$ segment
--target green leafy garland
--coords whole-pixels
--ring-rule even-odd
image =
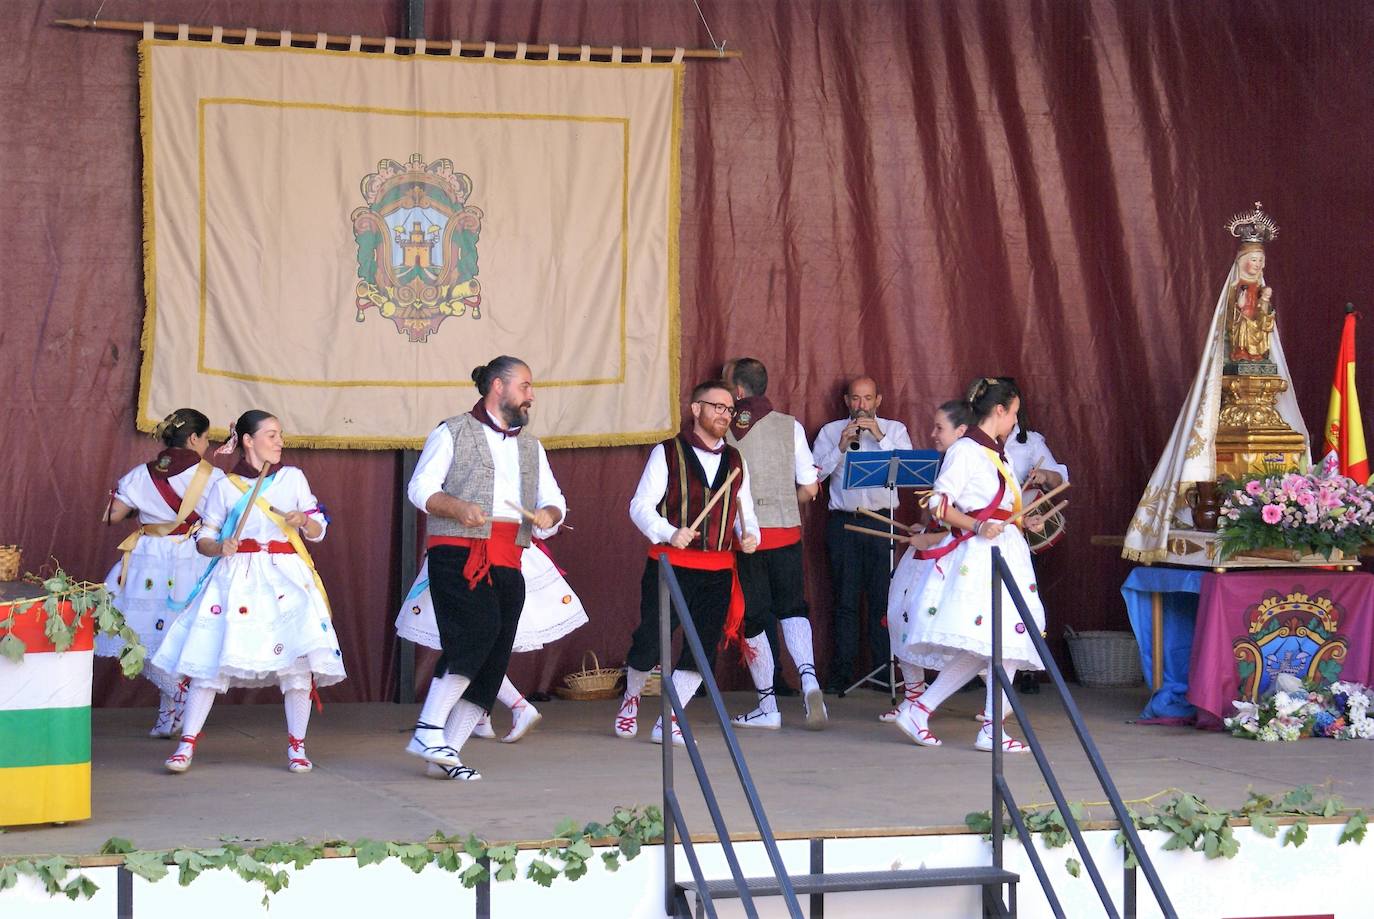
[[[46,597],[8,601],[0,606],[10,609],[10,615],[0,620],[4,635],[0,640],[0,654],[14,663],[21,663],[27,649],[25,644],[13,631],[17,617],[29,611],[34,604],[41,602],[44,610],[44,633],[59,653],[70,648],[83,618],[89,614],[94,616],[95,629],[100,634],[120,637],[125,644],[118,660],[125,677],[133,677],[142,672],[147,652],[135,631],[128,626],[121,612],[114,607],[110,594],[103,585],[73,579],[59,566],[51,577],[27,574],[25,580],[42,586]],[[62,601],[69,601],[75,613],[72,622],[68,623],[61,614]]]
[[[491,845],[473,835],[463,838],[436,832],[422,843],[405,843],[360,839],[351,843],[334,840],[316,844],[300,840],[246,848],[232,840],[208,849],[136,850],[128,839],[112,838],[103,843],[100,854],[121,856],[123,867],[150,882],[160,881],[176,869],[179,885],[186,886],[206,871],[227,870],[264,888],[263,906],[269,905],[270,896],[290,885],[288,866],[299,871],[321,857],[355,857],[360,868],[395,858],[417,874],[432,864],[445,871],[459,874],[459,881],[469,889],[482,882],[516,880],[518,847],[514,845]],[[638,856],[645,844],[662,842],[663,820],[659,807],[617,807],[609,824],[590,822],[580,827],[570,818],[558,824],[553,838],[539,846],[539,856],[528,866],[525,877],[547,888],[560,875],[573,882],[586,874],[595,843],[613,843],[615,847],[600,854],[604,867],[611,872]],[[83,873],[67,878],[78,862],[67,856],[0,860],[0,893],[16,885],[20,876],[35,877],[50,895],[64,895],[73,900],[92,897],[99,887]]]
[[[1287,823],[1281,845],[1299,847],[1306,841],[1309,828],[1308,818],[1334,818],[1349,814],[1337,844],[1363,843],[1369,819],[1362,810],[1349,811],[1334,794],[1319,798],[1315,786],[1303,784],[1276,800],[1271,796],[1250,790],[1247,800],[1239,809],[1224,811],[1213,809],[1197,796],[1171,788],[1135,803],[1149,806],[1144,813],[1128,807],[1128,814],[1137,829],[1163,831],[1169,835],[1162,849],[1201,852],[1209,859],[1235,857],[1241,847],[1232,830],[1237,821],[1244,821],[1257,832],[1268,838],[1276,838],[1282,821]],[[1065,821],[1059,809],[1033,805],[1019,809],[1029,832],[1040,834],[1046,849],[1062,848],[1072,841]],[[990,834],[992,826],[991,810],[969,813],[964,822],[975,832]],[[1118,832],[1114,842],[1126,851],[1125,867],[1136,868],[1138,861],[1123,832]],[[1080,802],[1070,804],[1070,813],[1080,825],[1090,806]],[[1071,876],[1078,877],[1082,866],[1077,859],[1068,858],[1064,866]],[[1004,836],[1015,837],[1017,832],[1010,821],[1005,821]],[[1161,805],[1154,804],[1154,799],[1172,792],[1176,795]],[[1095,802],[1092,806],[1104,806],[1105,802]]]

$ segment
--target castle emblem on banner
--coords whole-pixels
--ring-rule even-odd
[[[367,309],[374,308],[412,342],[424,343],[449,316],[481,318],[481,288],[478,279],[478,247],[483,211],[466,203],[473,187],[469,177],[455,171],[451,160],[444,158],[426,165],[418,152],[404,164],[388,159],[380,162],[377,171],[363,178],[360,189],[367,206],[356,208],[351,215],[357,250],[356,321],[365,322]]]
[[[1272,689],[1279,673],[1287,673],[1309,683],[1328,683],[1338,680],[1348,648],[1347,637],[1337,633],[1345,610],[1322,592],[1312,596],[1299,591],[1282,595],[1276,591],[1268,591],[1265,597],[1247,611],[1245,621],[1247,634],[1234,640],[1233,646],[1240,686],[1239,697],[1254,702]]]

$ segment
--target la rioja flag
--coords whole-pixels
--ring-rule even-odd
[[[1325,428],[1322,468],[1329,474],[1337,472],[1363,485],[1371,478],[1355,382],[1355,341],[1356,313],[1348,306],[1341,337]]]

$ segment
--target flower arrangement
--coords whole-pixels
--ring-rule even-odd
[[[1347,555],[1354,554],[1362,544],[1374,541],[1374,491],[1344,476],[1288,473],[1282,475],[1249,477],[1239,481],[1227,480],[1221,486],[1225,498],[1219,517],[1221,559],[1250,550],[1278,549],[1320,554],[1329,560],[1336,549]]]
[[[1314,736],[1330,737],[1341,740],[1360,739],[1374,739],[1374,720],[1369,714],[1373,694],[1369,687],[1358,683],[1336,682],[1331,685],[1328,704],[1315,715],[1313,727]]]
[[[1277,690],[1257,702],[1242,700],[1234,702],[1235,716],[1225,719],[1224,723],[1234,736],[1266,742],[1293,742],[1305,736],[1326,737],[1342,740],[1363,739],[1374,740],[1374,719],[1368,715],[1374,693],[1361,683],[1335,682],[1327,686],[1308,686],[1289,674],[1280,674],[1277,680]]]

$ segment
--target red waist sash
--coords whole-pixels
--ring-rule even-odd
[[[974,536],[973,532],[950,527],[950,532],[954,534],[954,539],[945,545],[925,550],[918,550],[916,554],[918,558],[929,560],[938,560],[951,552],[960,544]],[[980,521],[989,519],[1006,520],[1012,516],[1012,511],[999,508],[990,510],[986,508],[971,516]]]
[[[288,541],[270,541],[264,544],[250,538],[239,540],[237,552],[245,553],[265,552],[271,554],[296,554],[293,546]]]
[[[802,538],[802,529],[799,525],[795,527],[760,527],[760,541],[758,549],[762,551],[790,546],[800,542]]]
[[[648,549],[648,556],[654,560],[665,556],[674,567],[708,571],[730,570],[732,575],[731,593],[725,625],[719,646],[723,648],[730,643],[738,647],[746,662],[753,657],[744,639],[743,626],[745,607],[744,597],[737,571],[735,553],[731,551],[714,551],[691,549],[680,549],[666,544],[655,544]]]
[[[470,590],[481,581],[485,580],[490,583],[490,567],[499,567],[520,569],[522,549],[516,542],[520,524],[510,521],[491,521],[490,538],[450,536],[428,536],[427,547],[443,546],[462,546],[470,550],[463,572]]]

